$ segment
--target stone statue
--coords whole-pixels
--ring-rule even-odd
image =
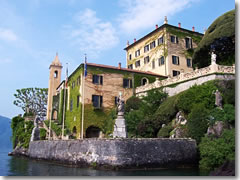
[[[118,98],[117,111],[119,116],[123,116],[124,114],[124,100],[122,99],[121,92]]]
[[[40,120],[40,119],[37,115],[34,120],[34,128],[33,128],[30,141],[35,141],[40,140],[40,131],[38,125],[38,124]]]
[[[222,98],[221,94],[218,90],[218,89],[214,92],[216,93],[212,93],[215,94],[215,105],[220,108],[222,109]]]
[[[213,52],[215,51],[212,51],[211,56],[211,64],[216,64],[216,59],[217,55]]]
[[[124,117],[124,100],[123,100],[121,92],[119,94],[117,106],[117,119],[115,121],[114,129],[113,133],[113,137],[115,138],[117,137],[121,138],[125,138],[127,137],[126,126],[125,120]]]

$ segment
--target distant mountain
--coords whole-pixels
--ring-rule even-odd
[[[0,149],[11,149],[12,147],[11,138],[12,134],[11,125],[11,119],[10,119],[6,117],[0,116]]]

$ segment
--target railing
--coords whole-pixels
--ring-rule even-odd
[[[144,85],[136,88],[136,94],[142,93],[149,90],[162,87],[164,86],[168,86],[173,84],[178,83],[189,80],[197,78],[211,74],[218,73],[224,73],[231,74],[235,74],[235,65],[231,66],[226,66],[215,64],[211,64],[210,66],[203,68],[199,69],[195,69],[194,71],[183,73],[181,73],[177,76],[168,78],[160,81],[157,77],[157,80],[153,83]]]

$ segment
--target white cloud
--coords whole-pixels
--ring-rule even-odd
[[[12,63],[12,60],[9,58],[3,58],[1,59],[0,60],[0,64],[7,64]]]
[[[124,10],[122,14],[121,13],[118,19],[118,20],[120,24],[120,28],[124,31],[130,33],[130,32],[139,31],[150,27],[160,22],[163,22],[164,18],[164,16],[171,16],[184,9],[185,8],[190,6],[192,2],[197,1],[195,0],[135,0],[131,1],[127,0],[121,0],[120,3]]]
[[[65,36],[66,37],[71,41],[71,45],[77,47],[81,52],[82,50],[82,54],[86,53],[89,55],[88,56],[96,58],[101,52],[112,48],[118,44],[119,40],[116,34],[116,30],[110,22],[106,22],[100,19],[96,16],[96,12],[90,9],[85,9],[85,10],[76,14],[73,18],[73,24],[71,25],[66,25],[64,26]]]
[[[0,28],[0,39],[7,41],[16,41],[18,39],[16,34],[10,29],[8,29]]]

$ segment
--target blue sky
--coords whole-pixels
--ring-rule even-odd
[[[231,0],[100,0],[10,0],[0,0],[0,80],[1,84],[0,93],[0,115],[11,118],[16,115],[23,113],[21,109],[13,105],[14,95],[17,89],[31,87],[48,87],[49,71],[49,66],[58,51],[60,61],[64,65],[62,79],[65,75],[65,66],[68,62],[70,74],[83,60],[86,52],[89,62],[117,66],[119,61],[125,66],[126,59],[124,49],[128,39],[131,44],[134,38],[138,39],[155,29],[155,24],[162,25],[165,16],[167,16],[169,24],[177,26],[178,22],[181,22],[183,28],[190,29],[194,26],[196,31],[203,33],[216,18],[226,12],[235,8],[235,1]]]

